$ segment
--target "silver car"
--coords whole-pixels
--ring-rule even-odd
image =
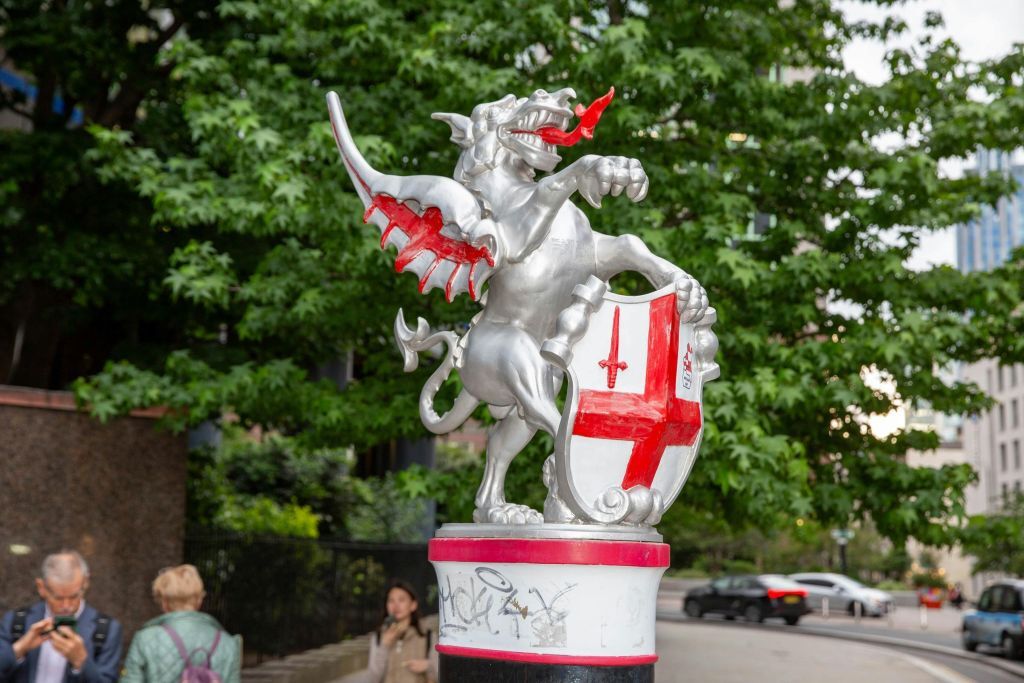
[[[811,572],[792,574],[788,577],[808,590],[807,605],[817,611],[822,611],[824,602],[827,598],[830,612],[847,612],[854,616],[859,603],[862,615],[880,617],[893,609],[894,601],[892,595],[883,591],[867,587],[855,580],[840,574]]]

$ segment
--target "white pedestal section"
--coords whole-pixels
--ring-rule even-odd
[[[547,664],[594,666],[634,666],[654,663],[655,659],[655,617],[658,586],[669,561],[669,547],[664,543],[566,539],[482,538],[435,538],[430,542],[429,557],[438,574],[440,609],[438,652],[445,655]]]

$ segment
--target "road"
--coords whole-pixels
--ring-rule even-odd
[[[873,683],[963,683],[970,681],[999,683],[1022,680],[1008,673],[969,660],[923,652],[886,647],[806,634],[782,627],[775,629],[718,620],[687,620],[680,622],[658,621],[657,636],[659,660],[655,669],[658,683],[702,681],[729,683],[753,681],[828,681],[832,683],[869,681]]]

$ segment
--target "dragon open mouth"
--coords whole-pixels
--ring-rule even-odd
[[[522,122],[523,128],[510,131],[513,135],[522,138],[525,143],[553,154],[555,145],[562,146],[573,146],[582,138],[592,139],[594,130],[604,110],[614,97],[614,86],[605,95],[597,99],[585,108],[578,103],[573,111],[580,120],[577,127],[567,133],[564,129],[568,122],[567,117],[553,111],[545,110],[534,111]]]

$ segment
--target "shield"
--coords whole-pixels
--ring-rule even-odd
[[[711,308],[697,324],[681,323],[673,284],[647,295],[632,297],[605,292],[590,315],[585,332],[573,345],[567,362],[558,363],[568,379],[568,391],[555,446],[559,495],[581,519],[600,523],[655,524],[681,491],[698,453],[703,427],[701,400],[703,383],[718,376],[718,367],[713,360],[718,342],[710,328],[716,317]]]

